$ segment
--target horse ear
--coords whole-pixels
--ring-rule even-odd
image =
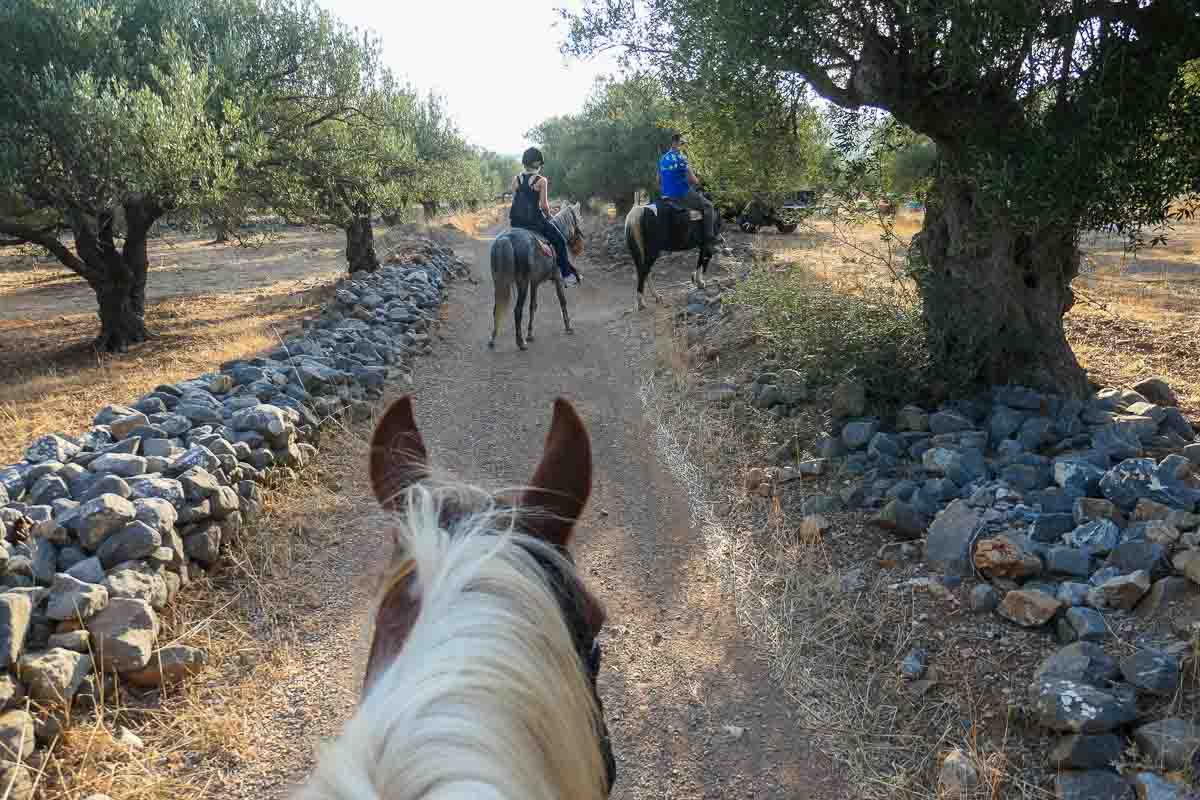
[[[522,495],[520,506],[531,509],[531,513],[522,518],[521,527],[532,535],[556,546],[566,546],[570,539],[574,526],[586,503],[591,489],[592,463],[589,436],[581,420],[571,405],[563,397],[555,400],[553,416],[542,459],[527,490]]]
[[[378,422],[372,438],[370,453],[369,474],[374,493],[383,508],[394,511],[399,509],[398,499],[405,489],[428,475],[427,453],[414,419],[411,396],[406,395],[393,403]]]

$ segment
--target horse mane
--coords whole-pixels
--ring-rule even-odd
[[[398,534],[398,552],[414,564],[420,608],[408,637],[393,662],[380,668],[359,708],[338,739],[325,746],[310,780],[296,796],[297,800],[600,800],[605,797],[605,772],[598,741],[586,731],[596,730],[598,711],[561,609],[534,554],[572,576],[575,569],[549,545],[513,529],[516,514],[483,490],[463,484],[422,482],[407,489]]]

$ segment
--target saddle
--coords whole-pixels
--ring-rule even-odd
[[[555,254],[553,247],[545,236],[533,230],[526,228],[521,228],[521,230],[530,235],[533,240],[541,249],[544,255],[553,258]]]
[[[667,198],[660,198],[659,200],[648,205],[657,213],[660,204],[663,212],[670,215],[672,219],[678,219],[679,215],[686,214],[689,221],[701,221],[704,215],[700,211],[686,208]]]

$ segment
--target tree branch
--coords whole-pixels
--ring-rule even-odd
[[[56,257],[63,265],[87,280],[96,277],[93,270],[54,235],[38,228],[0,220],[0,234],[15,237],[19,242],[34,244],[44,247]]]

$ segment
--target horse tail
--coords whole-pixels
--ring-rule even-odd
[[[493,343],[511,303],[513,285],[516,275],[516,262],[512,240],[509,236],[501,235],[494,240],[490,252],[490,258],[494,287],[494,324],[492,338]]]
[[[625,238],[627,247],[640,274],[647,259],[647,253],[645,245],[645,236],[643,228],[643,221],[646,210],[644,206],[635,205],[628,213],[625,220]]]

